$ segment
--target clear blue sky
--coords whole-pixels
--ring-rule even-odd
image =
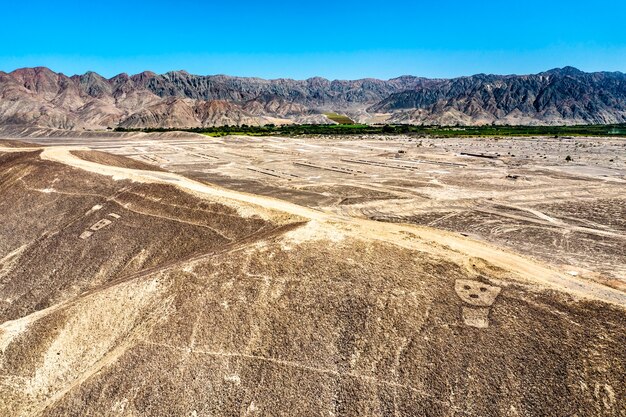
[[[7,1],[2,7],[4,17],[0,30],[0,70],[7,71],[26,66],[45,66],[68,75],[92,70],[109,77],[121,72],[136,73],[147,69],[158,73],[180,69],[199,74],[225,74],[245,76],[304,78],[317,75],[332,78],[350,79],[366,77],[389,78],[406,74],[434,77],[449,77],[479,73],[531,73],[570,64],[586,71],[605,70],[626,72],[626,1],[537,0],[515,1],[390,1],[349,0],[318,2],[238,1],[215,2],[188,0],[166,1],[35,1]]]

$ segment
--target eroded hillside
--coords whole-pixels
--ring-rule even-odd
[[[85,129],[128,128],[194,128],[229,125],[306,124],[326,124],[335,123],[324,114],[338,112],[359,123],[387,123],[439,125],[555,125],[624,123],[626,119],[626,75],[618,72],[602,72],[586,73],[570,67],[557,69],[530,75],[491,75],[481,74],[450,79],[429,79],[412,76],[404,76],[391,79],[332,80],[316,77],[305,80],[245,78],[221,75],[209,76],[195,75],[182,71],[172,71],[160,75],[150,72],[131,75],[123,73],[108,79],[93,72],[68,77],[44,67],[18,69],[9,73],[0,72],[0,122],[6,125],[19,125],[80,131]]]

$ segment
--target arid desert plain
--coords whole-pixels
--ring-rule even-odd
[[[205,136],[188,133],[42,136],[0,140],[0,416],[219,416],[224,415],[545,416],[626,416],[626,139],[573,137],[440,138],[394,135],[281,137]]]

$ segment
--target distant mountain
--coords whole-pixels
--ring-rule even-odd
[[[570,124],[626,122],[626,75],[618,72],[585,73],[570,67],[557,69],[534,75],[478,75],[449,79],[430,79],[408,76],[387,80],[368,79],[345,81],[316,78],[305,80],[245,78],[221,75],[211,76],[192,75],[184,71],[169,72],[161,75],[145,72],[131,76],[123,74],[107,79],[93,72],[69,77],[42,67],[21,69],[8,73],[0,72],[0,123],[68,129],[98,129],[120,127],[171,127],[175,128],[246,124],[250,125],[292,123],[333,123],[323,115],[329,111],[343,113],[363,123],[378,122],[428,124]]]
[[[492,123],[511,124],[582,124],[589,123],[602,124],[626,122],[626,75],[618,72],[585,73],[569,66],[534,75],[518,76],[477,75],[438,81],[394,94],[367,109],[372,113],[391,113],[390,120],[398,123],[469,124]]]

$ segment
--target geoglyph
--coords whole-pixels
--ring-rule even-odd
[[[479,328],[485,328],[489,326],[489,307],[492,306],[501,291],[500,287],[493,286],[477,281],[460,279],[455,282],[455,290],[458,296],[466,303],[471,306],[462,306],[462,313],[463,319],[466,325]]]

